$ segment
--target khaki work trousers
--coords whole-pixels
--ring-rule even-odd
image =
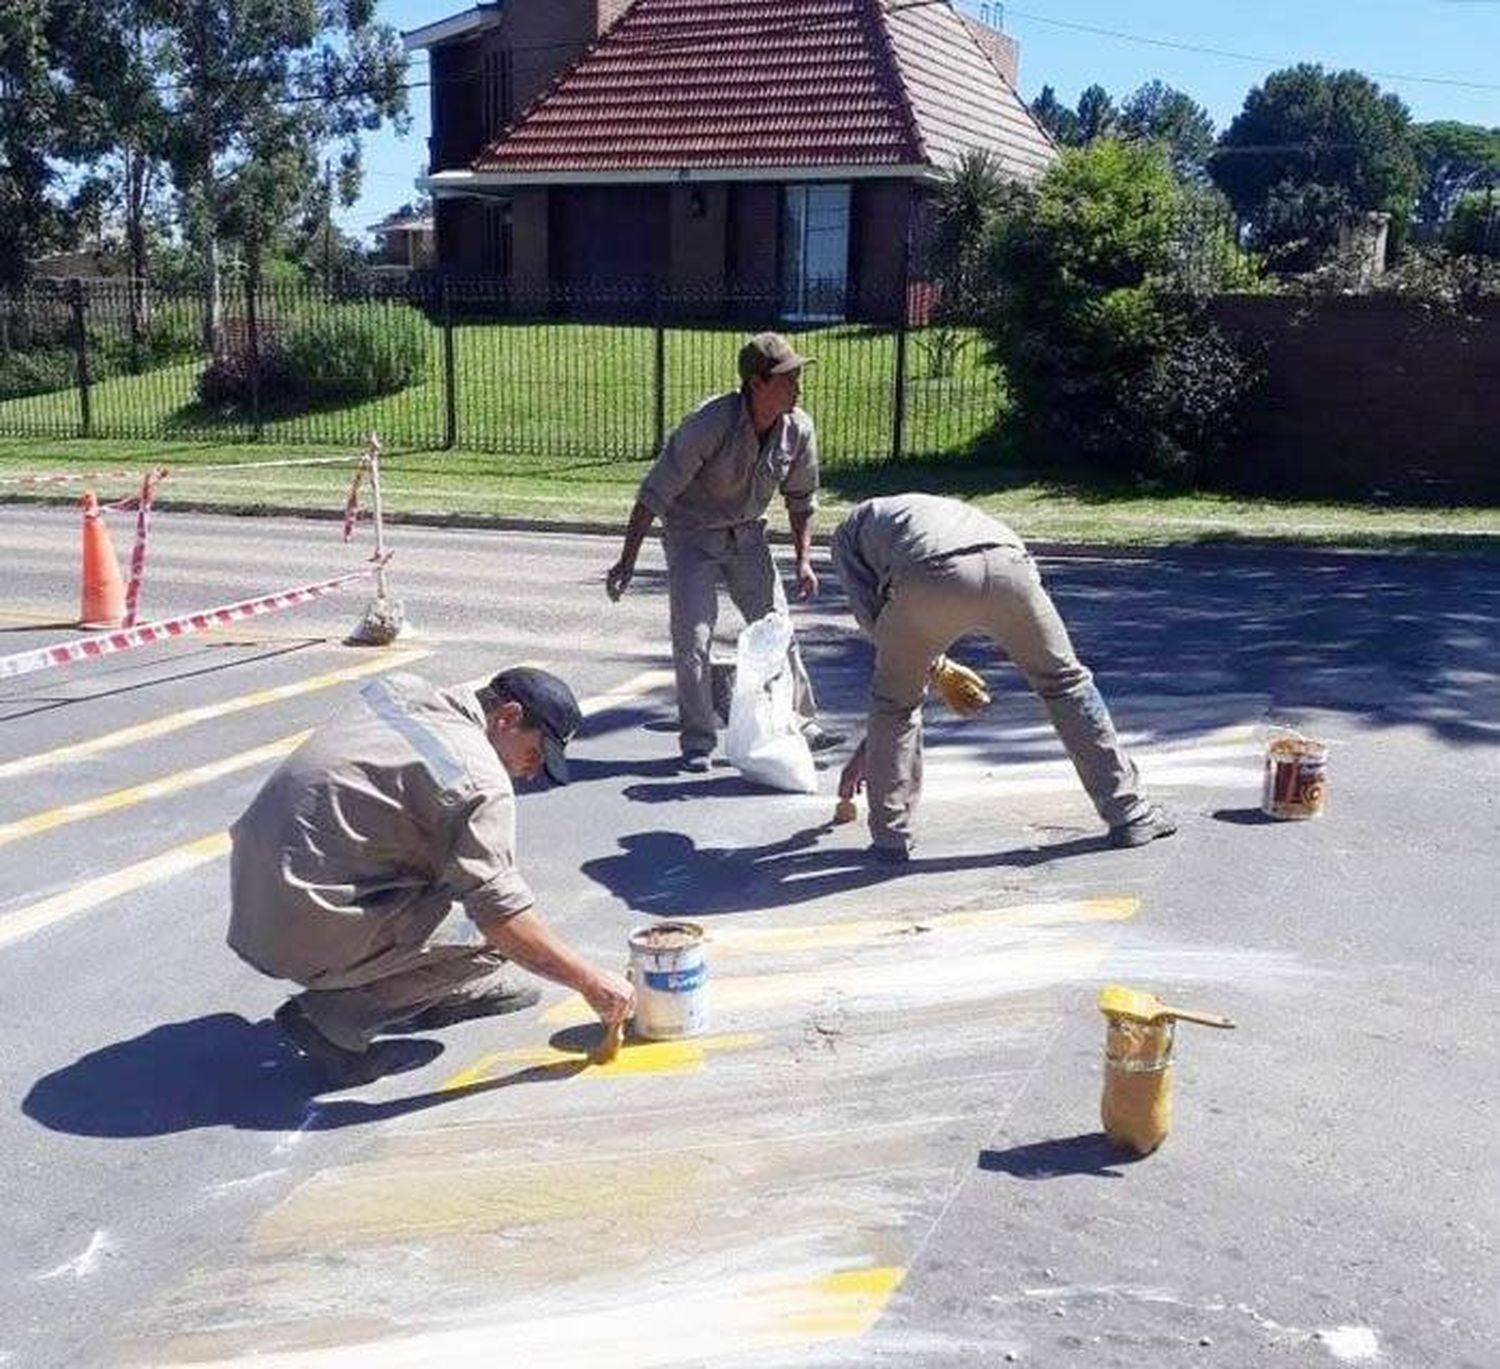
[[[668,530],[663,538],[668,570],[671,638],[679,714],[680,743],[683,754],[712,752],[716,741],[717,719],[712,694],[710,655],[718,611],[718,592],[721,584],[748,625],[774,610],[787,611],[787,601],[769,546],[764,523],[757,521],[720,529],[683,532]],[[794,706],[800,719],[807,723],[816,716],[816,699],[794,637],[788,655],[794,686]]]
[[[976,633],[992,638],[1007,654],[1042,701],[1099,816],[1111,827],[1129,822],[1147,810],[1136,767],[1120,746],[1107,708],[1087,668],[1076,657],[1065,626],[1045,590],[1031,555],[1015,547],[972,550],[904,570],[875,621],[876,654],[866,747],[870,831],[875,845],[907,849],[913,841],[913,820],[922,789],[922,709],[931,661],[961,635]]]
[[[349,1050],[363,1051],[382,1029],[405,1020],[433,1005],[482,996],[505,985],[508,961],[487,942],[459,908],[444,897],[404,911],[389,943],[352,969],[325,972],[303,982],[306,990],[295,997],[308,1019],[331,1041]]]

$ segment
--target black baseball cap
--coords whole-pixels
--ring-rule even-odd
[[[519,703],[524,710],[527,722],[541,732],[544,768],[551,779],[560,784],[567,783],[569,774],[564,749],[582,724],[583,716],[577,700],[569,686],[559,677],[539,668],[523,666],[503,670],[492,678],[488,688],[498,699]]]

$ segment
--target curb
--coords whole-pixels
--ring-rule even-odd
[[[1367,556],[1391,554],[1464,557],[1473,553],[1461,545],[1423,547],[1404,544],[1413,541],[1469,543],[1477,550],[1500,545],[1500,531],[1485,530],[1391,533],[1391,545],[1341,543],[1298,540],[1296,533],[1281,537],[1237,535],[1230,528],[1202,530],[1214,540],[1116,543],[1106,542],[1066,542],[1026,538],[1026,548],[1035,555],[1051,559],[1080,558],[1145,559],[1166,552],[1214,555],[1230,551],[1299,553],[1311,555]],[[626,520],[550,519],[462,512],[384,512],[385,525],[542,533],[566,533],[620,537]],[[183,499],[156,499],[153,511],[194,513],[231,517],[293,518],[314,521],[343,521],[344,511],[321,507]],[[0,494],[0,506],[13,505],[77,508],[77,496],[15,492]],[[769,528],[768,541],[777,546],[791,546],[790,534]],[[830,532],[814,532],[813,546],[827,548]],[[654,521],[649,537],[660,539],[660,524]]]

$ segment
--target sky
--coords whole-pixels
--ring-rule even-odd
[[[1304,61],[1363,71],[1405,101],[1417,121],[1451,119],[1500,127],[1500,0],[1130,0],[1029,0],[1019,5],[960,0],[960,7],[1001,26],[1021,43],[1020,92],[1029,101],[1048,83],[1068,105],[1091,83],[1103,85],[1117,100],[1154,78],[1179,88],[1204,105],[1221,131],[1241,108],[1248,91],[1273,71]],[[367,137],[365,187],[358,204],[336,215],[340,226],[355,235],[418,193],[413,183],[425,164],[430,91],[422,84],[410,91],[412,127],[401,139],[388,129]],[[408,31],[470,7],[464,0],[379,0],[377,20]],[[426,53],[413,53],[409,81],[426,82]]]

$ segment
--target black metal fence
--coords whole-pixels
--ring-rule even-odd
[[[431,278],[334,286],[227,283],[216,306],[200,291],[148,289],[118,281],[45,282],[0,301],[0,433],[13,436],[150,438],[350,446],[374,429],[390,449],[450,449],[622,462],[650,457],[672,425],[704,398],[737,386],[736,353],[746,334],[766,327],[789,333],[817,363],[804,377],[804,402],[817,420],[822,460],[830,467],[969,450],[993,430],[1002,406],[1002,380],[973,325],[933,319],[932,299],[915,286],[906,291],[908,308],[888,307],[886,321],[836,322],[785,319],[775,298],[750,295],[653,295],[621,290],[551,291],[545,300],[515,295],[495,280]]]

